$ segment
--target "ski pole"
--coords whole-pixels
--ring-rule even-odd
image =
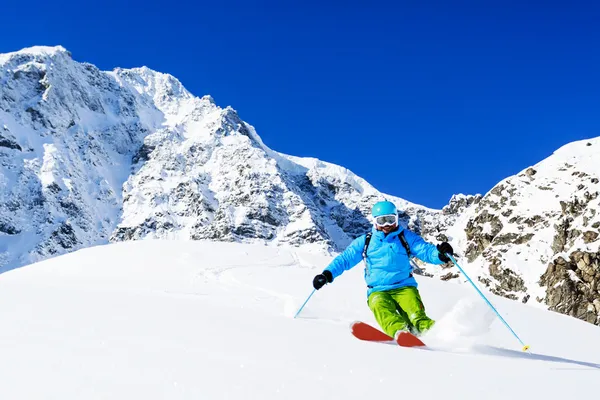
[[[313,291],[311,293],[299,309],[295,315],[294,318],[296,318],[300,313],[310,299],[316,291],[316,289],[313,289]]]
[[[456,261],[454,257],[450,254],[446,253],[446,255],[467,279],[469,282],[475,289],[478,293],[492,309],[498,317],[510,331],[519,342],[523,346],[522,351],[526,352],[529,350],[530,346],[524,344],[524,343],[510,326],[505,320],[491,303],[480,290],[466,273],[460,266]]]
[[[412,258],[409,258],[409,263],[413,269],[414,270],[419,274],[423,275],[424,273],[424,271],[414,262]]]

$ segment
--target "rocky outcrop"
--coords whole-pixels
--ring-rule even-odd
[[[539,300],[546,302],[550,309],[585,320],[592,323],[600,324],[600,240],[599,221],[590,223],[597,215],[597,210],[595,202],[598,198],[599,191],[591,192],[586,192],[580,197],[575,197],[572,201],[561,201],[562,218],[555,226],[555,234],[552,244],[552,249],[555,254],[563,253],[568,255],[556,257],[550,264],[540,280],[540,284],[546,288],[545,297]],[[578,173],[578,176],[586,177],[588,174]]]
[[[467,210],[448,231],[456,246],[465,252],[464,268],[492,292],[513,299],[525,302],[531,299],[548,305],[551,309],[597,323],[596,314],[587,311],[598,297],[591,271],[595,262],[584,267],[584,262],[599,251],[600,238],[600,210],[598,178],[600,174],[600,138],[567,145],[542,162],[500,182],[473,207]],[[567,275],[572,281],[564,280]],[[581,254],[588,254],[585,259]]]
[[[473,262],[478,257],[490,246],[496,237],[501,231],[504,226],[497,215],[485,209],[475,217],[469,220],[465,229],[466,236],[469,244],[465,251],[465,254],[469,262]]]
[[[596,324],[600,324],[600,252],[593,253],[589,252],[575,251],[566,259],[560,256],[550,263],[546,271],[542,276],[540,282],[547,289],[544,299],[537,299],[546,303],[551,310],[565,314]]]

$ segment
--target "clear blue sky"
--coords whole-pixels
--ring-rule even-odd
[[[64,45],[76,60],[94,63],[102,69],[142,66],[173,74],[195,95],[211,94],[220,106],[233,105],[243,119],[255,126],[266,144],[277,151],[300,156],[308,156],[343,165],[372,183],[377,189],[433,208],[443,207],[454,193],[486,193],[500,180],[549,156],[557,147],[572,141],[600,135],[600,7],[596,1],[395,1],[383,2],[349,1],[170,1],[159,5],[144,0],[99,2],[31,0],[4,2],[0,14],[0,53],[35,45]]]

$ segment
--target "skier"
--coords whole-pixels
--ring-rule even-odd
[[[357,265],[363,259],[365,264],[365,279],[367,286],[368,305],[374,315],[376,320],[386,334],[396,339],[401,332],[410,332],[419,336],[432,328],[435,322],[427,316],[417,288],[417,283],[413,276],[409,256],[415,256],[421,260],[433,264],[440,264],[450,261],[446,253],[453,255],[452,246],[446,242],[436,245],[425,242],[420,236],[399,226],[396,206],[388,201],[379,201],[372,207],[373,227],[371,232],[357,238],[318,275],[314,276],[313,287],[318,290],[338,276]]]

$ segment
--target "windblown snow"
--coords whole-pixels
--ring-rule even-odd
[[[420,288],[428,313],[439,322],[431,333],[423,338],[429,349],[409,349],[390,344],[362,343],[349,334],[348,324],[356,319],[375,323],[367,307],[360,265],[316,293],[296,320],[292,316],[311,291],[312,277],[330,261],[330,257],[261,245],[184,241],[147,240],[89,248],[4,273],[0,278],[0,397],[4,399],[281,399],[411,398],[430,399],[471,399],[594,398],[596,394],[595,376],[600,372],[600,332],[596,326],[552,312],[537,309],[490,294],[490,298],[517,333],[531,346],[531,354],[521,352],[520,345],[469,286],[419,276]]]

